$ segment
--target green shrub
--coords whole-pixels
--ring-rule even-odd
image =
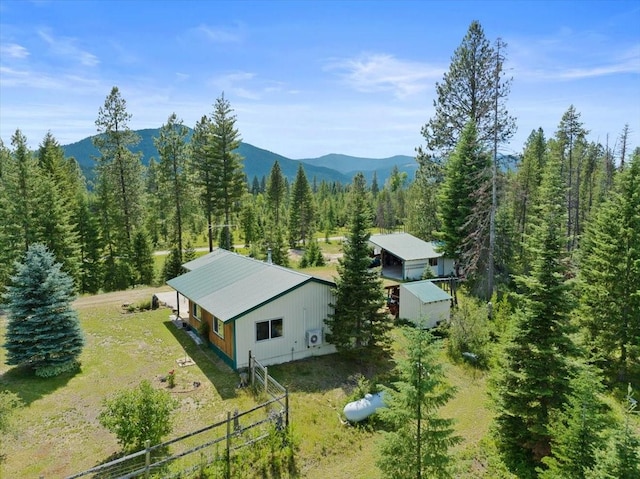
[[[170,433],[172,429],[172,422],[171,413],[178,405],[176,400],[170,396],[168,392],[154,389],[150,382],[145,380],[136,389],[128,389],[121,391],[112,398],[104,400],[104,408],[98,417],[100,424],[116,435],[118,440],[125,450],[139,450],[145,447],[145,443],[148,439],[152,445],[159,444],[164,436]]]
[[[305,249],[304,253],[300,261],[299,266],[301,268],[311,267],[316,266],[325,266],[325,260],[317,240],[310,240],[308,245]]]
[[[452,311],[451,318],[447,330],[447,353],[454,362],[460,362],[467,359],[475,366],[486,367],[489,359],[489,330],[487,308],[486,304],[474,298],[468,297],[461,297],[458,308]],[[469,352],[475,356],[469,356]]]
[[[367,394],[374,392],[372,389],[372,384],[364,375],[357,373],[353,378],[356,383],[354,388],[351,392],[346,399],[346,403],[347,403],[361,399]]]
[[[208,321],[203,321],[199,327],[198,332],[205,342],[207,345],[209,342],[210,330],[210,326]]]

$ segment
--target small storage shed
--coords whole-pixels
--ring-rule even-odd
[[[380,234],[372,235],[369,240],[374,247],[375,253],[380,255],[383,276],[403,280],[417,280],[421,279],[426,268],[430,267],[434,277],[442,277],[454,274],[454,260],[446,257],[437,251],[437,243],[424,241],[408,233],[394,233],[390,234]]]
[[[399,310],[398,317],[412,322],[417,325],[427,328],[432,328],[436,326],[441,322],[450,320],[451,296],[432,282],[428,280],[400,284],[399,291]]]
[[[263,262],[221,249],[216,250],[184,265],[188,272],[166,282],[189,300],[188,325],[198,331],[206,322],[209,330],[209,341],[212,348],[225,362],[235,369],[248,366],[249,352],[265,365],[282,363],[316,355],[335,353],[335,347],[324,340],[325,328],[324,321],[332,311],[330,304],[336,303],[332,290],[334,283],[273,264]]]

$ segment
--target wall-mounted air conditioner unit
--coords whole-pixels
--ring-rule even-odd
[[[306,331],[306,341],[307,347],[314,347],[321,346],[323,340],[322,333],[322,329],[314,329]]]

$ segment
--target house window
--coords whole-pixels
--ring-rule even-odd
[[[199,321],[201,321],[201,315],[202,311],[200,306],[198,304],[194,303],[193,302],[192,313],[193,317]]]
[[[438,258],[429,258],[429,266],[438,266]]]
[[[219,318],[215,317],[213,317],[213,327],[214,331],[220,338],[224,339],[224,323]]]
[[[266,321],[256,322],[256,341],[260,341],[277,338],[283,336],[283,319],[279,318]]]

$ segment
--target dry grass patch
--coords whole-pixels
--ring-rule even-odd
[[[236,374],[194,344],[184,331],[179,330],[168,321],[169,311],[165,309],[132,314],[124,312],[119,302],[99,303],[79,308],[81,324],[86,337],[86,346],[80,359],[82,366],[80,371],[49,379],[37,378],[27,370],[0,365],[0,388],[17,393],[25,405],[18,411],[11,438],[2,442],[6,459],[2,467],[2,477],[58,477],[71,474],[100,464],[121,450],[114,436],[99,425],[97,418],[105,398],[122,389],[135,387],[143,380],[149,380],[156,388],[167,388],[181,403],[175,414],[175,436],[214,422],[226,416],[226,411],[255,404],[245,392],[235,393]],[[176,387],[170,390],[161,380],[171,369],[176,370]],[[180,369],[175,360],[186,355],[192,357],[197,364]],[[0,350],[0,361],[4,362],[4,350]],[[0,335],[4,335],[4,323],[0,329]]]

